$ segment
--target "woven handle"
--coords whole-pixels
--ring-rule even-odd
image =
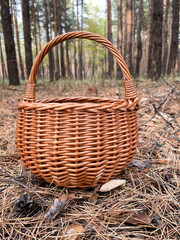
[[[46,55],[53,47],[62,42],[66,40],[77,38],[89,39],[102,44],[105,47],[111,52],[117,61],[120,67],[124,77],[125,94],[125,98],[134,100],[133,99],[137,98],[137,94],[130,73],[126,64],[123,58],[119,52],[111,42],[106,39],[105,38],[93,33],[89,32],[79,31],[75,31],[77,32],[70,32],[62,34],[56,37],[46,44],[37,56],[33,64],[30,75],[28,81],[24,98],[25,101],[30,101],[30,102],[35,100],[35,81],[37,74],[38,69],[43,59]]]

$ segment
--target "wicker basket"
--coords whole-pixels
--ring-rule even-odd
[[[138,133],[136,111],[138,108],[138,100],[135,88],[128,69],[121,55],[111,42],[100,36],[89,32],[69,32],[56,37],[48,43],[40,52],[35,60],[30,74],[23,101],[18,106],[18,115],[16,139],[18,152],[24,164],[37,178],[46,180],[49,183],[53,183],[60,186],[73,187],[85,187],[94,186],[100,183],[104,183],[122,171],[130,162],[135,154],[138,138]],[[80,38],[92,40],[102,44],[113,54],[120,66],[124,77],[125,95],[125,99],[120,100],[112,99],[80,97],[64,98],[57,98],[41,100],[35,100],[35,81],[38,69],[41,62],[50,49],[59,43],[73,38]]]

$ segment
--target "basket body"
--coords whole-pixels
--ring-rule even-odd
[[[138,133],[136,113],[138,106],[138,100],[136,90],[128,68],[122,56],[112,43],[106,39],[94,33],[79,31],[62,34],[56,37],[46,44],[36,57],[31,70],[23,100],[18,106],[18,117],[16,137],[17,148],[22,161],[27,168],[31,170],[37,177],[60,186],[73,187],[91,187],[100,183],[104,183],[116,175],[128,165],[132,159],[135,153],[138,139]],[[100,43],[111,52],[117,61],[122,71],[124,78],[125,98],[122,100],[95,98],[60,98],[48,99],[37,101],[35,97],[35,81],[38,69],[43,59],[46,55],[53,47],[62,42],[74,38],[88,39]]]
[[[95,98],[73,98],[69,99],[52,99],[31,103],[21,102],[18,107],[19,111],[16,138],[19,155],[25,166],[35,174],[37,178],[41,178],[50,183],[54,183],[57,185],[69,187],[85,187],[94,186],[100,183],[104,183],[124,169],[130,162],[135,154],[137,143],[138,135],[136,113],[136,109],[126,109],[128,105],[125,100],[106,100]]]

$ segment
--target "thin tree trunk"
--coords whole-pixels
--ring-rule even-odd
[[[46,0],[43,0],[44,9],[45,13],[45,23],[46,37],[48,43],[50,41],[49,30],[49,23],[48,12],[48,8]],[[48,52],[49,62],[49,71],[50,81],[53,81],[54,79],[54,65],[53,56],[53,52],[51,50]]]
[[[82,39],[80,39],[81,41],[81,59],[80,63],[82,71],[82,79],[85,74],[84,72],[83,59],[83,43]],[[81,0],[81,31],[83,31],[83,12],[84,4],[83,0]]]
[[[9,80],[9,85],[18,85],[20,84],[18,74],[17,62],[16,58],[15,45],[12,31],[11,18],[10,12],[9,9],[9,1],[5,0],[1,0],[1,15],[3,31],[6,52],[7,64]]]
[[[150,75],[153,80],[158,80],[161,75],[161,65],[162,47],[162,33],[163,15],[163,7],[162,0],[152,0],[152,9],[151,7],[152,13],[152,19],[153,17],[152,23],[153,21],[152,28],[152,62],[151,75]]]
[[[73,41],[74,45],[74,76],[76,80],[77,78],[77,66],[76,51],[76,44],[75,40]],[[75,24],[74,9],[74,4],[73,0],[72,0],[72,4],[73,14],[73,32],[75,29]]]
[[[55,70],[55,78],[57,81],[60,77],[60,73],[59,62],[59,46],[58,44],[55,48],[56,59]],[[57,36],[58,27],[57,18],[57,0],[54,0],[54,28],[55,36]]]
[[[0,37],[0,48],[1,62],[2,76],[3,80],[4,82],[4,80],[7,76],[6,68],[3,54],[1,43],[1,35]]]
[[[130,73],[134,74],[136,70],[135,68],[136,60],[135,56],[136,48],[136,31],[137,21],[136,6],[135,8],[136,4],[136,0],[132,0],[132,72]]]
[[[168,44],[167,40],[168,36],[168,18],[169,4],[169,0],[166,0],[166,4],[164,16],[163,23],[163,36],[162,38],[163,42],[162,47],[163,45],[162,50],[162,66],[163,76],[166,72],[165,73],[166,69],[166,65],[168,53]]]
[[[29,0],[25,0],[27,1],[21,1],[22,5],[22,9],[23,25],[24,41],[25,49],[26,67],[26,71],[27,77],[26,75],[27,79],[30,74],[31,69],[32,65],[32,52],[31,37],[30,20],[29,2]]]
[[[39,49],[41,50],[42,49],[41,42],[41,34],[40,19],[39,13],[40,11],[39,2],[38,0],[37,11],[37,17],[38,31],[38,41]],[[43,60],[40,66],[39,70],[40,78],[41,76],[41,72],[42,70],[42,75],[44,78],[44,67]]]
[[[143,13],[143,0],[140,0],[139,5],[139,13],[138,20],[137,35],[137,51],[136,66],[136,77],[138,77],[140,73],[140,64],[142,57],[142,47],[141,32],[142,25]]]
[[[168,74],[170,74],[175,68],[176,61],[178,49],[178,42],[179,24],[179,0],[173,0],[172,3],[172,31],[171,42],[170,53],[168,67]]]
[[[35,8],[34,5],[34,0],[32,0],[32,12],[33,22],[33,26],[34,30],[33,28],[34,32],[34,40],[36,52],[36,57],[38,53],[37,35],[36,26]]]
[[[126,17],[126,23],[125,21],[126,27],[126,31],[125,42],[126,48],[125,46],[126,52],[125,57],[127,65],[131,73],[132,71],[132,0],[127,0],[126,3],[126,9],[125,13]]]
[[[21,79],[24,80],[25,80],[24,69],[24,67],[22,57],[20,44],[19,35],[18,25],[16,13],[16,4],[15,0],[14,1],[14,21],[16,33],[16,39],[17,47],[19,62],[21,75]]]
[[[108,39],[111,43],[112,41],[112,23],[111,8],[111,0],[107,0],[107,16],[108,32]],[[113,75],[113,63],[114,63],[113,59],[113,55],[108,51],[108,76],[111,78]]]
[[[122,46],[123,30],[123,22],[122,7],[122,0],[118,0],[117,12],[118,16],[117,34],[117,48],[121,54],[123,54],[122,51]],[[122,77],[122,73],[119,65],[117,62],[116,69],[116,75],[117,79],[123,78]]]
[[[79,79],[82,79],[82,58],[81,47],[81,43],[79,38],[78,41],[78,53],[79,63],[78,67],[79,65],[78,71],[78,75]],[[77,7],[77,30],[80,31],[79,15],[79,2],[78,2],[79,0],[76,1]]]
[[[64,78],[66,75],[66,69],[65,65],[64,52],[63,43],[61,43],[60,46],[60,50],[61,66],[61,74]],[[58,10],[58,14],[59,26],[59,34],[62,34],[62,4],[61,6],[62,1],[60,0],[58,0],[58,8],[57,6]]]
[[[70,61],[69,58],[69,44],[67,40],[66,42],[66,65],[67,73],[67,77],[70,77],[71,75]],[[63,0],[64,10],[64,18],[65,32],[68,32],[67,25],[66,9],[66,0]]]
[[[148,26],[147,41],[147,76],[150,77],[151,71],[152,55],[152,18],[153,20],[152,15],[152,11],[151,6],[152,8],[151,4],[152,6],[151,1],[153,0],[149,0],[149,4],[148,19]]]

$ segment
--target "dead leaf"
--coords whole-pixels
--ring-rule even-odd
[[[155,125],[154,122],[150,121],[145,124],[148,126],[154,126]]]
[[[147,162],[139,161],[137,161],[133,160],[132,165],[133,166],[134,166],[143,170],[145,168],[148,166]]]
[[[76,240],[84,231],[84,229],[82,225],[78,223],[79,224],[75,224],[68,227],[66,231],[63,239],[70,240]]]
[[[89,197],[88,201],[91,203],[95,204],[96,203],[98,198],[98,194],[95,192]]]
[[[80,196],[75,196],[74,194],[70,194],[68,195],[64,195],[60,196],[57,200],[57,198],[55,199],[53,204],[49,209],[47,213],[45,214],[45,218],[50,219],[54,219],[64,208],[71,200],[80,199],[82,199],[82,196],[78,197]]]
[[[100,189],[99,188],[99,192],[107,192],[111,190],[120,186],[124,186],[126,182],[126,180],[114,179],[112,180],[111,180],[108,182],[102,185]]]
[[[151,219],[145,212],[140,212],[138,213],[134,213],[131,215],[129,214],[126,218],[125,220],[124,218],[124,222],[127,223],[134,225],[146,225],[150,224],[152,220]]]

